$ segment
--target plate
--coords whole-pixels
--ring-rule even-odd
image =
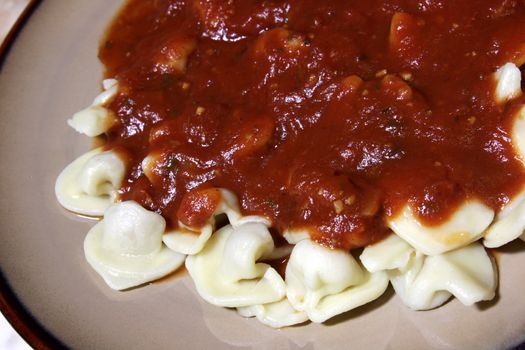
[[[499,293],[494,301],[467,308],[455,300],[433,311],[415,312],[405,307],[391,290],[373,303],[320,325],[314,324],[278,330],[267,328],[254,319],[243,319],[233,311],[208,305],[198,296],[190,279],[183,273],[178,273],[146,287],[123,293],[110,290],[85,261],[82,248],[85,235],[94,222],[80,218],[62,209],[56,202],[53,191],[55,179],[64,166],[91,147],[90,141],[78,135],[66,125],[66,119],[76,111],[89,104],[98,92],[102,75],[101,66],[97,59],[98,42],[106,26],[122,2],[103,0],[45,0],[38,6],[5,58],[0,75],[0,226],[0,267],[5,280],[2,297],[8,297],[7,285],[16,298],[44,328],[60,342],[74,349],[171,349],[175,348],[194,349],[337,349],[342,347],[385,349],[446,349],[459,348],[492,349],[513,347],[525,338],[525,272],[525,243],[517,242],[496,252],[501,274]]]

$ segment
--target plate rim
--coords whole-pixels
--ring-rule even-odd
[[[16,293],[7,280],[0,265],[0,312],[23,339],[34,349],[39,350],[70,349],[49,331],[43,324],[38,321],[28,308],[21,302]],[[0,42],[0,74],[4,68],[4,64],[7,56],[11,50],[16,39],[35,11],[44,0],[30,0],[7,34],[3,42]],[[525,339],[522,343],[518,344],[508,350],[525,350]]]
[[[59,349],[67,349],[67,347],[59,340],[35,318],[33,314],[25,307],[9,284],[0,265],[0,311],[11,325],[26,342],[33,348],[38,350]],[[43,0],[30,0],[7,34],[4,40],[0,45],[0,74],[4,67],[5,60],[12,46],[18,35],[36,9],[39,7]]]

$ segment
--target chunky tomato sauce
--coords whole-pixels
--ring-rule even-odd
[[[215,188],[227,188],[237,195],[244,214],[259,214],[271,219],[276,230],[308,228],[316,241],[331,247],[351,249],[379,240],[388,232],[384,219],[397,213],[409,202],[426,225],[440,224],[465,200],[478,199],[498,211],[524,184],[524,169],[513,148],[510,136],[513,118],[523,98],[504,104],[495,103],[493,73],[506,62],[525,63],[525,4],[519,0],[416,1],[412,0],[304,0],[270,1],[238,0],[129,0],[115,20],[100,47],[100,57],[106,68],[106,76],[119,79],[119,94],[108,106],[120,121],[107,134],[107,147],[117,148],[128,157],[129,171],[119,196],[124,200],[136,200],[148,209],[161,213],[173,228],[179,221],[191,226],[202,225],[221,197]],[[149,177],[145,175],[140,162],[150,154],[156,161]]]

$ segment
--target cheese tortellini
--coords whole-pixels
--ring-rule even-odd
[[[525,229],[525,187],[498,213],[494,222],[485,233],[483,242],[486,247],[493,248],[502,246],[521,236]],[[523,162],[525,162],[525,106],[522,106],[515,115],[511,132],[513,145],[516,152]]]
[[[397,294],[408,307],[417,310],[428,310],[439,306],[445,302],[453,295],[466,305],[471,305],[477,302],[494,298],[497,282],[497,272],[493,262],[480,243],[474,243],[456,250],[435,256],[426,256],[395,235],[391,236],[381,242],[366,248],[360,258],[366,268],[370,271],[386,271]]]
[[[349,253],[322,247],[308,239],[300,242],[294,246],[287,265],[284,280],[271,266],[259,261],[270,259],[275,255],[276,248],[266,225],[245,219],[245,222],[237,226],[228,225],[217,231],[207,243],[201,252],[186,259],[186,266],[200,295],[211,304],[227,307],[237,307],[240,314],[245,317],[256,317],[262,322],[272,327],[282,327],[302,323],[308,321],[321,322],[376,299],[383,294],[388,285],[388,277],[384,271],[369,273]]]
[[[185,256],[169,249],[162,244],[162,237],[165,227],[165,219],[160,215],[149,211],[132,201],[114,204],[105,212],[104,219],[92,228],[85,239],[84,246],[85,256],[90,264],[104,279],[111,288],[118,290],[122,290],[138,286],[164,276],[174,271],[183,264]]]
[[[228,225],[215,232],[202,251],[196,255],[187,257],[186,267],[194,282],[199,293],[205,300],[214,305],[228,307],[240,307],[264,304],[280,301],[286,295],[286,287],[282,278],[274,268],[260,261],[271,254],[275,247],[273,240],[266,226],[260,223],[247,222],[236,227]]]
[[[56,181],[55,190],[56,196],[60,204],[65,208],[76,213],[91,216],[102,216],[107,208],[115,201],[116,195],[125,175],[126,167],[124,162],[116,152],[112,151],[103,152],[100,147],[83,155],[75,160],[63,170]]]
[[[104,92],[97,96],[91,106],[74,114],[72,118],[68,120],[68,125],[80,133],[92,137],[98,136],[106,132],[115,122],[115,118],[109,110],[104,107],[116,94],[118,90],[118,81],[114,79],[107,79],[103,81]]]
[[[418,220],[410,206],[406,205],[402,212],[396,216],[388,219],[388,226],[399,236],[409,243],[419,251],[427,255],[437,255],[443,253],[465,246],[481,237],[494,218],[494,211],[482,203],[475,201],[469,201],[460,206],[447,221],[437,226],[426,226]]]
[[[523,234],[525,227],[525,190],[510,201],[496,217],[495,221],[487,230],[484,235],[483,243],[486,247],[491,248],[500,247],[514,240]]]
[[[350,253],[339,250],[334,250],[323,247],[309,240],[302,240],[294,247],[287,266],[286,271],[287,297],[294,308],[305,312],[313,322],[323,322],[332,317],[350,310],[376,299],[383,294],[388,285],[387,275],[382,271],[371,273],[362,268]]]

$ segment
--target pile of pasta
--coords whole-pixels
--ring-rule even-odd
[[[117,193],[123,182],[126,170],[125,160],[115,151],[98,148],[80,157],[63,170],[56,182],[56,196],[63,207],[79,214],[104,217],[87,234],[84,244],[86,260],[113,290],[124,290],[143,285],[171,273],[185,264],[199,294],[210,304],[235,309],[244,317],[254,317],[270,327],[285,327],[310,321],[320,323],[379,298],[391,284],[403,303],[413,310],[426,310],[438,307],[454,296],[463,304],[468,305],[494,298],[498,280],[496,264],[485,249],[502,246],[520,237],[525,241],[525,187],[498,214],[480,201],[470,200],[460,205],[447,221],[437,226],[428,227],[421,223],[408,204],[396,217],[386,218],[392,232],[389,237],[364,249],[359,256],[347,251],[330,249],[313,242],[307,231],[291,230],[282,233],[289,245],[276,246],[270,232],[271,222],[263,217],[242,215],[237,198],[230,190],[218,188],[208,189],[221,199],[213,214],[202,228],[189,227],[180,222],[177,229],[167,232],[165,219],[159,214],[149,211],[132,201],[119,202]],[[109,78],[103,82],[104,92],[96,98],[91,106],[76,114],[67,123],[77,131],[91,137],[101,135],[115,123],[111,113],[104,107],[118,92],[118,81]],[[521,95],[521,71],[512,63],[507,63],[494,73],[496,101],[503,104]],[[525,159],[525,106],[517,112],[511,134],[516,153]],[[288,257],[284,278],[266,261]],[[147,177],[154,177],[155,155],[149,155],[141,164]],[[216,230],[216,218],[226,214],[229,224]]]

